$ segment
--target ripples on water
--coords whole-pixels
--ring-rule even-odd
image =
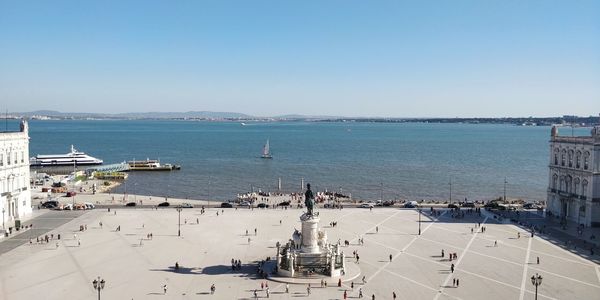
[[[233,122],[151,121],[30,121],[30,155],[66,153],[72,143],[80,150],[111,163],[135,159],[160,158],[161,162],[182,164],[182,171],[146,173],[132,172],[126,184],[114,191],[162,196],[221,199],[230,199],[251,189],[276,190],[278,177],[282,179],[283,191],[298,191],[302,178],[320,190],[326,189],[351,193],[354,198],[379,199],[382,192],[384,199],[449,199],[449,181],[452,176],[452,199],[488,199],[502,195],[504,178],[508,180],[507,196],[532,200],[545,200],[550,127],[519,127],[510,125],[422,124],[277,122],[251,123],[246,126]],[[261,149],[269,138],[274,159],[260,159]],[[589,129],[577,129],[576,134],[589,134]]]

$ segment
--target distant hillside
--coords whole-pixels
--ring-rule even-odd
[[[230,112],[222,112],[200,111],[190,111],[186,112],[156,112],[134,113],[124,113],[111,115],[115,117],[126,118],[167,118],[171,119],[176,118],[188,118],[211,119],[249,119],[254,117],[252,116],[240,113]]]
[[[288,114],[286,115],[281,115],[275,116],[272,118],[279,119],[297,120],[312,119],[341,119],[346,118],[341,116],[336,116],[316,115],[308,115],[292,114]]]
[[[35,116],[43,116],[59,118],[63,119],[68,118],[98,118],[121,119],[185,119],[183,118],[192,119],[251,119],[255,117],[246,114],[231,112],[190,111],[186,112],[144,112],[122,113],[114,114],[92,113],[78,113],[62,112],[50,110],[37,110],[39,111],[25,112],[14,112],[9,114],[16,116],[30,117]]]

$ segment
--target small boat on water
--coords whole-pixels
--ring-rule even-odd
[[[161,164],[159,160],[153,160],[148,159],[139,161],[135,160],[126,162],[129,167],[129,171],[166,171],[179,170],[182,168],[178,165],[166,164]]]
[[[265,145],[264,145],[262,153],[261,158],[267,159],[271,159],[273,158],[271,154],[270,149],[269,141],[268,138]]]
[[[44,155],[39,155],[30,158],[30,166],[62,166],[85,165],[98,165],[103,164],[103,160],[95,158],[77,150],[71,144],[71,152],[66,154]]]

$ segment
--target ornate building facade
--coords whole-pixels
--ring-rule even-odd
[[[551,132],[549,172],[549,183],[547,201],[547,211],[560,218],[569,220],[588,227],[600,227],[600,127],[596,126],[591,131],[591,136],[559,136],[557,127],[553,127]]]
[[[16,132],[0,132],[0,209],[2,213],[2,233],[15,225],[15,221],[20,220],[27,215],[32,214],[30,186],[29,155],[29,146],[28,125],[26,121],[22,121],[20,125],[20,131]]]

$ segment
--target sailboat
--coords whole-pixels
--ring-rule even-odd
[[[261,157],[267,159],[272,159],[272,156],[270,152],[269,140],[267,140],[266,143],[263,148],[262,155]]]

